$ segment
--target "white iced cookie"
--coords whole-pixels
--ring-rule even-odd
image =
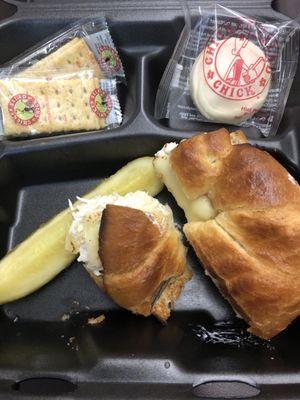
[[[244,38],[231,37],[227,39],[213,42],[202,51],[195,61],[190,76],[190,90],[193,101],[203,116],[210,120],[226,123],[236,124],[246,120],[261,108],[265,101],[269,91],[271,76],[271,71],[269,63],[264,52],[252,42]]]

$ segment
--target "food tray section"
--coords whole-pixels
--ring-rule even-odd
[[[32,398],[30,391],[43,394],[43,384],[50,395],[58,394],[63,398],[112,398],[176,399],[226,397],[241,398],[255,396],[265,399],[295,399],[300,392],[299,348],[298,341],[299,321],[295,321],[291,326],[272,341],[264,342],[245,333],[243,322],[238,321],[211,281],[207,279],[193,252],[189,248],[188,261],[194,273],[193,280],[188,283],[166,327],[151,318],[136,317],[119,308],[95,286],[79,263],[75,262],[57,278],[32,295],[0,307],[0,395],[8,399],[21,394],[26,398]],[[70,2],[65,4],[34,2],[19,4],[19,13],[0,24],[0,64],[5,63],[39,41],[78,18],[105,14],[125,69],[127,85],[120,86],[120,100],[123,113],[122,126],[109,131],[80,133],[24,140],[0,142],[0,256],[19,243],[57,212],[67,206],[67,201],[85,193],[100,180],[109,176],[130,160],[146,155],[152,155],[166,143],[187,138],[197,132],[217,129],[220,125],[203,123],[187,131],[169,126],[166,120],[160,121],[154,120],[154,102],[159,83],[184,25],[181,7],[177,3],[167,2],[164,7],[160,1],[149,6],[144,2],[131,2],[104,4],[100,11],[100,5],[76,2],[70,11]],[[299,180],[299,166],[300,99],[297,94],[300,88],[300,71],[296,76],[278,133],[275,137],[264,139],[254,130],[246,130],[252,143],[268,150]],[[157,198],[173,207],[176,224],[182,226],[185,216],[165,189]],[[257,12],[260,8],[265,15],[272,12],[267,2],[258,1],[244,12]],[[96,316],[101,312],[106,314],[106,322],[97,326],[86,325],[87,317]],[[36,379],[26,386],[26,379]]]

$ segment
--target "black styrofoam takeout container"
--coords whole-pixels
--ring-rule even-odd
[[[243,322],[236,319],[230,307],[207,277],[190,248],[188,257],[195,276],[187,285],[167,325],[163,326],[153,318],[137,317],[119,308],[96,287],[80,264],[76,262],[39,291],[23,299],[0,307],[0,398],[115,399],[144,399],[241,398],[256,396],[260,399],[300,399],[300,370],[299,321],[295,321],[290,327],[271,341],[265,342],[247,334]],[[18,141],[0,141],[0,256],[24,239],[41,224],[67,205],[67,199],[82,194],[130,160],[143,155],[152,155],[166,142],[189,137],[194,133],[169,128],[165,122],[155,121],[153,115],[155,96],[160,79],[184,24],[183,12],[180,5],[172,0],[134,1],[109,0],[101,1],[66,0],[54,1],[31,0],[27,2],[10,0],[11,4],[17,5],[17,12],[0,23],[0,64],[4,63],[44,38],[78,18],[106,15],[127,73],[128,85],[121,90],[121,101],[124,113],[124,123],[120,128],[106,132],[94,132]],[[265,140],[252,131],[248,132],[252,143],[268,150],[299,180],[300,95],[300,71],[298,71],[277,136]],[[268,15],[274,13],[268,0],[241,1],[233,0],[221,4],[237,8],[247,14]],[[165,189],[158,197],[173,206],[176,222],[183,223],[185,218]],[[297,2],[281,0],[272,6],[295,16]],[[86,325],[87,318],[105,312],[106,321],[98,326]],[[199,130],[214,130],[218,125],[201,124]]]

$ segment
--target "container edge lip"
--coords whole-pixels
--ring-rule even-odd
[[[182,7],[180,0],[164,0],[164,4],[163,6],[161,0],[153,0],[151,7],[148,0],[122,0],[116,1],[106,0],[102,0],[102,9],[105,10],[114,8],[115,10],[116,5],[122,5],[121,9],[122,8],[136,8],[137,6],[141,9],[149,8],[149,9],[166,7],[173,9]],[[242,6],[240,0],[223,0],[223,5],[227,7],[252,8],[265,6],[263,7],[267,8],[271,7],[273,0],[254,0],[243,5]],[[43,1],[36,0],[38,1],[33,0],[26,2],[18,0],[4,0],[6,3],[14,5],[21,8],[35,8],[38,6],[47,6],[47,8],[51,8],[61,5],[61,0],[56,0],[52,1],[46,5]],[[211,0],[188,0],[189,6],[193,7],[198,7],[200,2],[202,6],[203,5],[211,3]],[[95,1],[86,1],[81,0],[74,4],[74,2],[70,0],[69,5],[71,2],[74,7],[79,6],[85,5],[89,2],[88,6],[94,5],[96,6]]]
[[[145,132],[129,132],[128,129],[123,131],[119,128],[115,128],[121,131],[115,132],[115,130],[109,132],[101,133],[101,131],[92,131],[85,134],[80,133],[76,134],[71,138],[68,137],[68,134],[54,137],[49,140],[49,137],[44,137],[19,141],[10,141],[0,142],[0,158],[2,154],[20,154],[26,152],[36,152],[45,150],[60,149],[68,146],[89,145],[99,143],[103,143],[120,139],[125,140],[135,138],[162,138],[168,141],[186,139],[202,131],[191,131],[185,132],[164,128],[159,132],[151,131],[150,128]],[[285,154],[279,146],[279,141],[273,137],[268,140],[262,139],[249,139],[250,144],[269,150],[273,150],[281,152]]]

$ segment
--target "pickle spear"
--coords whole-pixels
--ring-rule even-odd
[[[6,255],[0,262],[0,305],[23,297],[35,291],[47,283],[64,269],[71,264],[75,257],[65,249],[65,239],[71,223],[71,215],[69,209],[65,209],[39,228],[25,240]],[[143,157],[130,162],[113,175],[103,181],[89,193],[83,197],[88,199],[96,196],[117,193],[121,195],[139,190],[143,190],[154,196],[160,192],[163,186],[154,169],[152,157]]]

